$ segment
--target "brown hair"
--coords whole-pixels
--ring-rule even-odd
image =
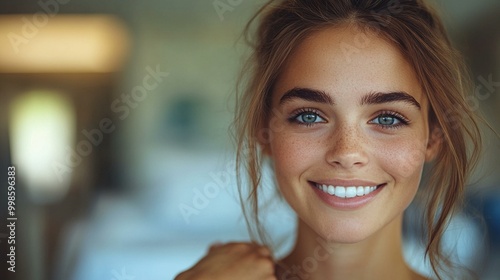
[[[259,203],[258,197],[262,165],[264,157],[260,145],[266,141],[267,131],[274,128],[268,124],[271,109],[270,102],[273,87],[282,69],[295,47],[314,31],[346,23],[352,23],[387,39],[397,47],[413,68],[430,103],[429,118],[431,133],[439,134],[441,147],[435,159],[426,191],[426,211],[424,219],[426,229],[426,253],[437,277],[449,264],[440,249],[441,238],[449,220],[462,200],[466,183],[478,159],[481,143],[480,133],[474,112],[467,104],[467,95],[470,91],[470,82],[461,57],[451,45],[441,21],[434,11],[422,0],[285,0],[281,1],[270,1],[261,8],[248,24],[244,34],[250,34],[252,23],[261,18],[255,35],[246,36],[253,51],[243,70],[240,82],[245,81],[244,89],[237,99],[237,110],[234,124],[237,146],[237,170],[243,209],[251,232],[256,232],[262,241],[266,243],[266,235],[259,223],[258,207]],[[243,166],[246,170],[250,187],[247,194],[242,189],[242,177],[239,171]]]

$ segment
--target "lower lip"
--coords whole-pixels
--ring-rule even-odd
[[[315,192],[320,198],[322,200],[327,204],[332,207],[336,209],[343,210],[355,210],[361,208],[366,205],[376,197],[382,190],[385,186],[385,184],[379,185],[376,190],[372,192],[367,195],[362,196],[358,196],[351,198],[342,198],[335,196],[330,195],[317,188],[314,183],[311,182],[310,184]]]

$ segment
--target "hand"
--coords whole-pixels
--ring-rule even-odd
[[[274,269],[274,263],[272,259],[270,250],[266,247],[253,243],[229,243],[225,244],[212,245],[207,254],[196,264],[191,268],[178,275],[174,280],[231,280],[235,279],[242,280],[276,280]]]

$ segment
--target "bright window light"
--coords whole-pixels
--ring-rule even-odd
[[[102,73],[115,72],[120,70],[124,61],[129,48],[129,39],[126,27],[118,18],[108,15],[49,15],[41,13],[37,14],[0,15],[0,68],[0,72],[7,73]]]
[[[71,182],[71,172],[65,172],[61,175],[56,172],[58,167],[64,166],[67,162],[66,147],[70,148],[74,144],[76,119],[73,107],[69,100],[60,93],[44,91],[34,91],[20,96],[13,101],[10,112],[10,137],[13,161],[19,174],[26,186],[30,196],[35,202],[44,203],[52,202],[61,199],[67,192]]]

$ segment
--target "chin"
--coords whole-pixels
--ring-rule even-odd
[[[317,235],[327,241],[327,242],[343,244],[351,244],[360,242],[368,238],[373,233],[368,229],[361,224],[349,222],[350,223],[332,223],[327,226],[323,225],[319,227],[315,230]]]

